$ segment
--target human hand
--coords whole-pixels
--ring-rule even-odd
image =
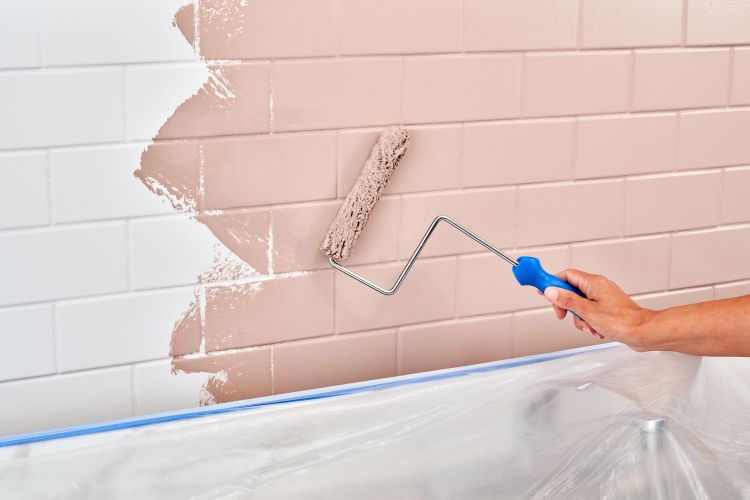
[[[566,290],[555,287],[548,287],[543,295],[552,303],[557,319],[564,319],[568,311],[574,311],[580,318],[574,316],[574,325],[580,330],[585,331],[602,339],[606,338],[622,342],[639,351],[647,350],[647,344],[639,328],[653,312],[639,306],[616,284],[603,276],[590,274],[574,269],[569,269],[557,274],[557,276],[585,293],[585,298]]]

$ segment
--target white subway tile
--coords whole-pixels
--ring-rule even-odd
[[[32,152],[30,153],[0,154],[0,178],[4,179],[0,185],[0,228],[20,227],[24,226],[43,225],[49,222],[48,182],[45,152]]]
[[[193,290],[175,290],[162,292],[143,293],[99,299],[70,301],[58,304],[58,324],[60,371],[70,371],[163,358],[169,355],[169,347],[173,326],[193,300]]]
[[[40,65],[39,18],[39,0],[13,1],[0,2],[0,68],[36,67]]]
[[[2,345],[0,352],[0,380],[7,380],[49,374],[55,372],[55,362],[53,320],[52,305],[47,305],[5,309],[0,309],[0,341]]]
[[[131,367],[92,371],[51,377],[46,377],[0,384],[0,399],[3,403],[3,411],[0,411],[0,434],[11,434],[84,424],[110,419],[126,417],[132,415],[132,406]]]
[[[172,211],[169,205],[149,191],[132,173],[139,167],[142,145],[119,145],[79,149],[53,150],[50,154],[50,169],[52,182],[53,218],[56,222],[64,222],[119,218],[168,213]]]
[[[190,45],[176,27],[171,26],[172,20],[179,7],[190,2],[183,0],[109,0],[105,2],[98,0],[46,0],[43,9],[43,30],[45,42],[45,62],[50,65],[98,64],[111,63],[188,60],[197,58]]]
[[[131,225],[133,286],[137,289],[152,288],[197,283],[199,275],[209,269],[213,261],[218,241],[204,225],[186,217],[133,221]]]
[[[100,68],[96,69],[21,71],[0,72],[0,149],[7,149],[117,141],[124,139],[122,72],[116,68]]]
[[[127,252],[125,223],[95,225],[95,226],[56,228],[0,233],[0,305],[51,300],[79,296],[121,291],[127,289]]]
[[[188,63],[153,66],[135,67],[126,69],[125,74],[126,109],[127,135],[129,140],[146,139],[150,140],[181,103],[197,92],[208,78],[209,72],[204,64]]]
[[[182,372],[172,373],[170,360],[162,360],[135,365],[135,400],[136,404],[135,413],[140,415],[168,411],[197,406],[205,395],[203,390],[212,374],[206,373],[186,373]]]

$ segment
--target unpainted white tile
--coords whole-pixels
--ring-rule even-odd
[[[181,103],[198,91],[209,76],[209,71],[204,64],[190,63],[126,68],[125,77],[126,107],[127,135],[129,140],[150,140]]]
[[[186,60],[197,59],[192,48],[172,22],[177,9],[189,2],[182,0],[108,0],[104,2],[97,0],[44,0],[42,20],[42,27],[45,44],[44,62],[49,65],[101,64],[118,63]]]
[[[188,289],[131,294],[98,299],[77,300],[58,304],[58,323],[60,371],[71,371],[164,358],[168,355],[173,326],[193,300],[193,291]]]
[[[0,212],[0,228],[6,228],[41,225],[47,224],[49,220],[49,190],[45,152],[29,152],[26,153],[0,154]]]
[[[0,380],[17,379],[48,374],[55,372],[55,353],[53,323],[53,313],[51,304],[27,307],[0,309],[0,342],[3,346],[0,350]]]
[[[168,204],[152,193],[134,176],[134,171],[139,167],[140,155],[144,147],[140,145],[118,145],[77,149],[53,150],[50,155],[51,188],[54,211],[53,218],[55,222],[68,222],[120,218],[168,213],[172,211]]]
[[[90,69],[23,71],[0,72],[0,149],[30,148],[35,147],[110,142],[124,139],[122,71],[118,68],[98,68]]]
[[[204,396],[203,388],[212,375],[208,373],[186,373],[182,372],[172,373],[170,360],[163,360],[135,365],[135,399],[136,405],[135,414],[140,415],[175,410],[197,406]]]
[[[131,226],[132,262],[133,284],[135,289],[142,289],[191,284],[196,283],[199,275],[210,268],[217,250],[218,241],[205,226],[187,217],[166,218],[132,221]]]
[[[40,29],[39,14],[39,0],[25,0],[21,1],[8,1],[0,2],[0,68],[11,68],[36,67],[40,65],[40,48],[39,33]]]
[[[5,383],[0,384],[0,399],[3,403],[3,411],[0,411],[0,434],[10,434],[37,431],[53,428],[84,424],[110,419],[126,417],[132,415],[132,404],[131,367],[91,371]]]
[[[0,288],[0,306],[122,291],[127,288],[127,259],[126,228],[124,223],[105,224],[20,231],[0,234],[0,274],[2,281]]]

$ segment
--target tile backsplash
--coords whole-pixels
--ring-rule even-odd
[[[573,266],[612,277],[646,306],[655,308],[749,293],[750,273],[750,3],[727,0],[662,0],[656,3],[609,0],[195,0],[114,0],[109,2],[30,0],[0,4],[0,323],[0,399],[0,435],[486,361],[590,344],[596,340],[555,319],[543,298],[516,285],[507,265],[446,225],[440,227],[396,297],[383,297],[331,269],[317,249],[329,223],[356,177],[383,125],[404,124],[413,141],[348,264],[378,283],[390,285],[434,215],[452,216],[513,255],[537,255],[551,272]]]

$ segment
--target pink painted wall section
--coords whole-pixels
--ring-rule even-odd
[[[243,277],[220,265],[204,279],[205,289],[174,328],[171,353],[175,371],[223,372],[208,383],[212,402],[459,365],[590,344],[595,340],[554,319],[538,296],[516,286],[507,266],[446,226],[439,229],[401,291],[394,297],[383,297],[330,269],[316,248],[384,124],[407,124],[413,143],[378,208],[350,264],[370,278],[386,284],[394,278],[434,215],[449,214],[515,255],[537,254],[552,271],[574,266],[612,276],[631,294],[656,294],[668,303],[694,298],[683,288],[750,278],[744,256],[730,250],[750,243],[750,212],[742,195],[750,186],[745,164],[750,164],[748,90],[750,30],[741,29],[748,13],[741,2],[668,1],[661,4],[582,1],[497,2],[474,0],[360,2],[349,0],[227,2],[205,0],[178,10],[174,22],[208,65],[211,76],[166,122],[143,155],[136,175],[155,195],[167,198],[175,209],[188,211],[256,273]],[[722,242],[727,259],[706,259],[703,250]]]
[[[399,124],[409,129],[412,142],[348,264],[377,282],[391,283],[434,215],[454,216],[514,256],[535,255],[553,272],[572,266],[611,276],[644,305],[654,308],[749,293],[750,271],[750,3],[743,0],[213,0],[108,0],[106,8],[91,8],[92,2],[0,2],[0,17],[14,29],[1,31],[0,70],[0,333],[0,398],[13,412],[0,412],[0,433],[71,424],[479,362],[590,344],[597,340],[555,320],[543,298],[517,285],[507,265],[447,226],[441,226],[396,297],[382,297],[332,269],[317,248],[383,126]]]

